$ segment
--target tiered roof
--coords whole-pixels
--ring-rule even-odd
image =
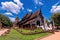
[[[36,11],[33,15],[33,13],[31,11],[30,14],[26,14],[23,18],[24,20],[22,22],[22,20],[18,23],[21,25],[28,24],[33,21],[35,20],[35,18],[39,15],[42,19],[43,17],[41,11],[41,10]]]

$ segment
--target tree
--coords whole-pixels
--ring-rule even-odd
[[[51,18],[54,20],[55,27],[56,26],[60,26],[60,13],[57,13],[53,14]]]
[[[0,22],[2,22],[3,26],[9,27],[7,26],[11,27],[12,25],[12,23],[9,18],[4,15],[0,14]]]

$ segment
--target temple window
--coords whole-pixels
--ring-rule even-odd
[[[37,21],[37,25],[40,26],[40,21]]]

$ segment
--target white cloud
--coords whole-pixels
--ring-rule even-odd
[[[51,13],[55,13],[60,12],[60,5],[57,5],[60,3],[58,2],[54,5],[53,5],[50,11]]]
[[[41,2],[38,3],[41,5],[43,5],[43,3]]]
[[[31,9],[27,9],[27,11],[32,12],[32,10]]]
[[[24,10],[24,7],[22,7],[22,10]]]
[[[18,14],[20,11],[20,9],[24,8],[23,7],[23,3],[22,3],[18,0],[14,0],[14,2],[10,1],[11,2],[1,2],[2,6],[3,9],[11,12],[14,13]],[[18,4],[13,3],[16,2]]]
[[[38,0],[34,0],[35,3],[38,4]]]
[[[35,8],[37,8],[36,5]]]
[[[35,4],[43,5],[43,3],[38,0],[34,0]]]
[[[15,0],[13,1],[17,3],[17,5],[22,6],[23,5],[20,0]]]
[[[15,18],[11,17],[8,18],[13,22],[15,22]]]
[[[4,14],[13,16],[13,14],[9,12],[7,12]]]
[[[57,7],[58,6],[52,6],[51,10],[49,11],[52,13],[54,13]]]

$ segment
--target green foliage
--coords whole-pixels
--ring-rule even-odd
[[[6,26],[9,27],[7,26],[11,27],[12,25],[12,23],[9,18],[1,14],[0,15],[0,20],[3,24],[3,26]]]
[[[55,13],[52,17],[53,21],[54,19],[55,26],[60,26],[60,13]]]

